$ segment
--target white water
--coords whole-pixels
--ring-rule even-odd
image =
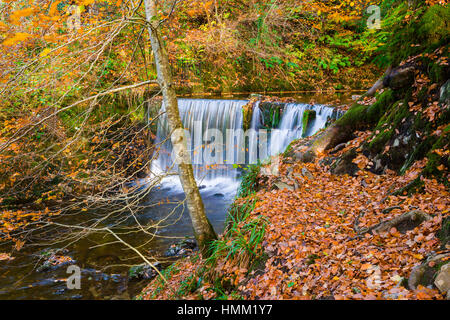
[[[194,173],[199,185],[207,192],[234,195],[239,183],[239,172],[235,165],[254,163],[267,157],[284,151],[291,141],[302,137],[302,118],[305,110],[316,110],[316,116],[306,132],[308,137],[324,127],[328,119],[336,116],[333,108],[321,105],[309,105],[297,103],[289,103],[285,105],[278,128],[273,129],[269,137],[268,143],[262,143],[264,135],[257,132],[262,126],[262,113],[257,102],[254,108],[251,123],[251,129],[248,133],[248,144],[246,149],[244,136],[238,134],[232,139],[234,132],[239,132],[243,127],[242,107],[249,101],[245,100],[178,99],[180,114],[185,129],[189,131],[191,141],[189,145],[194,168]],[[169,136],[170,132],[168,127],[166,114],[160,118],[155,144],[161,143],[158,159],[153,161],[151,169],[152,175],[163,175],[170,171],[175,173],[176,168],[171,157],[172,148]],[[162,187],[174,189],[181,192],[181,186],[177,176],[173,175],[162,180]]]
[[[316,117],[314,121],[312,121],[306,132],[306,136],[312,135],[324,127],[328,119],[333,117],[334,109],[323,105],[316,105],[314,106],[305,104],[293,103],[288,103],[285,107],[280,123],[279,128],[273,130],[271,135],[270,154],[274,155],[284,151],[291,141],[302,138],[303,126],[302,121],[303,115],[306,110],[316,110]]]

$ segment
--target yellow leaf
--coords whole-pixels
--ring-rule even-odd
[[[413,254],[413,257],[419,260],[422,260],[423,258],[424,257],[420,254]]]
[[[32,8],[27,8],[19,10],[12,12],[12,13],[10,17],[12,23],[17,25],[18,24],[20,23],[20,18],[29,16],[33,13],[34,9]]]
[[[45,57],[46,56],[51,52],[51,49],[47,48],[45,48],[40,54],[39,56],[41,57]]]
[[[31,34],[19,32],[20,33],[16,33],[12,38],[7,38],[3,43],[3,45],[7,46],[11,46],[17,43],[25,40],[32,36]]]

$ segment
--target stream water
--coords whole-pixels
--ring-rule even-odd
[[[191,134],[191,147],[195,173],[208,217],[218,233],[223,231],[227,209],[234,199],[239,183],[240,170],[235,164],[244,165],[283,151],[292,140],[301,137],[303,133],[302,118],[305,110],[316,110],[316,117],[308,128],[307,135],[311,135],[325,126],[328,119],[337,115],[333,108],[322,105],[310,105],[302,103],[290,103],[285,105],[279,124],[267,137],[267,149],[261,142],[264,136],[258,131],[262,126],[261,112],[257,106],[254,111],[250,126],[255,132],[250,133],[247,145],[242,135],[236,134],[228,140],[227,129],[231,133],[243,128],[242,106],[246,104],[248,100],[190,99],[179,99],[180,112],[184,126]],[[130,299],[138,293],[149,280],[130,280],[127,275],[130,265],[142,263],[133,252],[119,243],[105,244],[114,241],[110,235],[103,233],[95,233],[76,241],[50,244],[52,248],[66,248],[64,255],[74,259],[61,267],[38,271],[43,262],[42,252],[48,245],[37,244],[14,253],[14,259],[9,261],[0,261],[0,299]],[[146,204],[163,203],[157,206],[149,206],[138,218],[140,224],[145,225],[153,221],[160,221],[173,211],[166,223],[167,227],[154,231],[158,235],[150,241],[144,242],[146,235],[141,233],[133,233],[126,235],[124,239],[132,245],[138,246],[140,251],[167,260],[163,254],[171,245],[184,237],[192,237],[192,228],[188,213],[180,207],[175,209],[176,204],[185,198],[177,177],[171,176],[162,180],[160,188],[152,192],[146,200]],[[156,143],[163,143],[158,159],[152,163],[151,172],[156,175],[166,171],[172,167],[173,161],[170,156],[172,147],[169,141],[164,142],[168,134],[167,119],[163,116],[159,121]],[[68,289],[66,284],[67,268],[71,264],[75,264],[81,268],[81,289]],[[94,219],[102,214],[85,212],[82,216],[76,214],[70,218],[71,223],[82,222],[82,219]],[[244,159],[240,154],[238,148],[244,149]],[[0,247],[0,252],[8,252],[7,248]],[[131,220],[126,222],[131,226],[137,222]],[[122,227],[126,230],[126,224]]]

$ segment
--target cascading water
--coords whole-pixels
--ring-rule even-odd
[[[308,127],[305,129],[306,135],[304,136],[309,136],[324,128],[328,119],[337,117],[334,109],[323,105],[311,105],[295,103],[289,103],[285,106],[279,127],[273,130],[272,129],[270,148],[270,154],[274,155],[278,153],[283,152],[290,142],[296,139],[302,138],[304,130],[303,116],[306,110],[311,110],[315,111],[315,118],[313,121],[305,123]]]
[[[220,100],[198,99],[179,99],[178,103],[182,122],[184,127],[190,134],[190,142],[188,146],[191,151],[191,156],[194,169],[194,174],[200,186],[216,187],[226,191],[233,192],[237,187],[238,170],[232,166],[238,161],[234,145],[242,144],[238,137],[233,142],[227,141],[226,133],[242,129],[243,124],[242,107],[249,101],[243,100]],[[161,144],[158,159],[152,163],[151,172],[156,175],[176,170],[172,156],[172,145],[170,141],[170,132],[167,121],[167,116],[163,113],[158,124],[157,137],[155,143]],[[179,188],[179,180],[175,177],[169,177],[162,180],[164,187]],[[223,161],[213,161],[219,158]],[[163,104],[162,111],[166,108]]]
[[[298,103],[288,103],[284,105],[280,123],[278,127],[265,134],[261,131],[263,122],[259,101],[254,105],[250,129],[244,134],[242,108],[249,100],[178,99],[179,109],[184,128],[188,131],[190,139],[189,145],[195,176],[199,184],[205,188],[214,188],[222,193],[235,193],[238,184],[239,172],[235,165],[254,163],[267,157],[284,151],[291,141],[302,137],[306,131],[306,136],[311,135],[323,128],[328,120],[338,116],[334,109],[323,105],[310,105]],[[176,170],[171,154],[172,148],[166,114],[159,119],[156,142],[160,144],[160,149],[158,159],[153,161],[151,170],[153,174],[161,174]],[[162,179],[162,185],[166,187],[181,187],[175,175]],[[306,110],[315,110],[315,118],[308,123],[308,128],[303,130],[303,117]],[[267,142],[263,139],[267,136]]]

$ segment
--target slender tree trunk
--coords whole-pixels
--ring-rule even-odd
[[[178,163],[179,173],[182,186],[186,196],[187,204],[192,222],[195,236],[204,257],[208,255],[208,246],[211,241],[217,239],[217,236],[205,213],[204,205],[197,185],[194,177],[192,164],[185,137],[181,134],[172,134],[171,138],[174,150],[178,159],[183,159],[182,163]],[[161,39],[159,29],[159,20],[156,19],[157,11],[156,0],[144,0],[145,6],[146,18],[149,25],[148,29],[152,46],[159,84],[163,95],[163,99],[166,109],[169,127],[171,132],[180,132],[183,128],[180,116],[167,53],[164,45]]]

